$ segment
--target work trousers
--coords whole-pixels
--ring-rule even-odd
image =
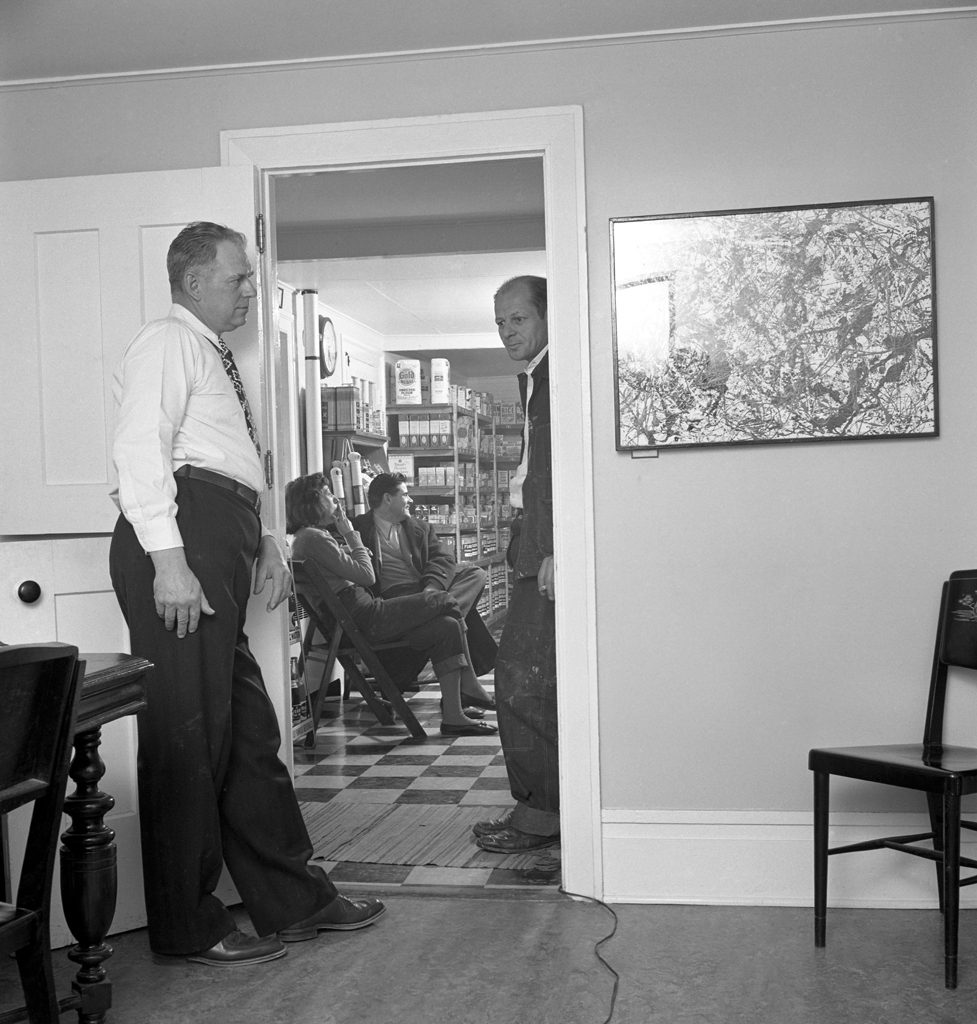
[[[153,595],[154,567],[124,516],[119,518],[111,544],[110,566],[113,585],[130,630],[132,652],[153,662],[145,709],[138,715],[138,775],[143,864],[150,947],[160,954],[186,954],[208,949],[236,928],[234,919],[214,893],[225,862],[258,935],[279,931],[328,905],[338,893],[324,871],[308,864],[313,850],[288,771],[279,758],[280,734],[275,713],[244,631],[254,560],[261,532],[258,517],[239,496],[201,480],[178,479],[178,523],[189,563],[215,613],[201,616],[199,630],[181,639],[157,615]]]
[[[559,775],[556,676],[555,604],[538,591],[538,579],[534,576],[517,580],[514,584],[499,647],[495,672],[495,694],[499,732],[511,793],[516,802],[511,823],[522,831],[538,835],[556,835],[559,831]],[[510,545],[510,559],[518,553]]]

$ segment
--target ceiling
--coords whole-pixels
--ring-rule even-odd
[[[356,0],[355,4],[338,0],[207,0],[169,0],[164,4],[149,4],[134,0],[0,0],[0,81],[30,81],[43,78],[119,74],[178,69],[332,59],[354,56],[433,51],[463,47],[499,47],[523,41],[549,41],[647,33],[675,34],[710,29],[769,25],[918,11],[977,10],[973,4],[958,0],[925,3],[920,0],[611,0],[538,0],[531,4],[513,0],[461,4],[453,0]]]
[[[493,325],[493,295],[503,281],[518,274],[546,275],[542,160],[526,158],[292,175],[275,180],[274,213],[279,279],[299,289],[317,289],[322,302],[384,336],[387,350],[418,359],[448,354],[455,374],[465,378],[512,375],[512,365],[500,344]]]

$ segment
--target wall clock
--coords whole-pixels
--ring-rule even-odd
[[[320,315],[318,319],[319,325],[319,351],[320,373],[321,379],[331,376],[335,371],[337,363],[337,356],[338,350],[337,337],[334,325],[330,318]]]

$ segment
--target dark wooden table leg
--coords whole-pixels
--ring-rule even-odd
[[[65,799],[64,810],[71,820],[71,827],[61,836],[63,844],[60,853],[62,898],[66,923],[77,941],[67,956],[80,966],[72,986],[76,995],[79,1024],[102,1024],[111,1005],[111,982],[107,979],[104,963],[114,952],[105,941],[115,913],[117,893],[117,854],[114,831],[105,825],[104,817],[114,806],[115,800],[97,787],[106,770],[99,754],[101,728],[95,728],[76,734],[69,774],[77,789]]]

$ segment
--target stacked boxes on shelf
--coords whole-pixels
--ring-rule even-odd
[[[321,385],[322,429],[327,432],[350,432],[383,435],[383,413],[375,401],[375,384],[365,380],[358,380],[351,384],[335,386]]]
[[[387,390],[397,401],[388,411],[389,457],[392,470],[403,472],[410,482],[415,500],[412,514],[435,525],[441,542],[460,561],[476,561],[483,565],[491,578],[479,604],[483,615],[503,614],[508,602],[508,571],[503,559],[509,532],[498,525],[509,517],[508,484],[520,454],[521,434],[518,425],[522,417],[517,403],[496,403],[490,393],[475,391],[448,381],[446,360],[398,360]],[[506,429],[496,429],[501,417],[505,417]],[[508,462],[500,469],[497,464],[500,457]]]
[[[490,602],[492,615],[507,607],[507,576],[505,562],[497,562],[490,565],[489,578],[491,595]]]

